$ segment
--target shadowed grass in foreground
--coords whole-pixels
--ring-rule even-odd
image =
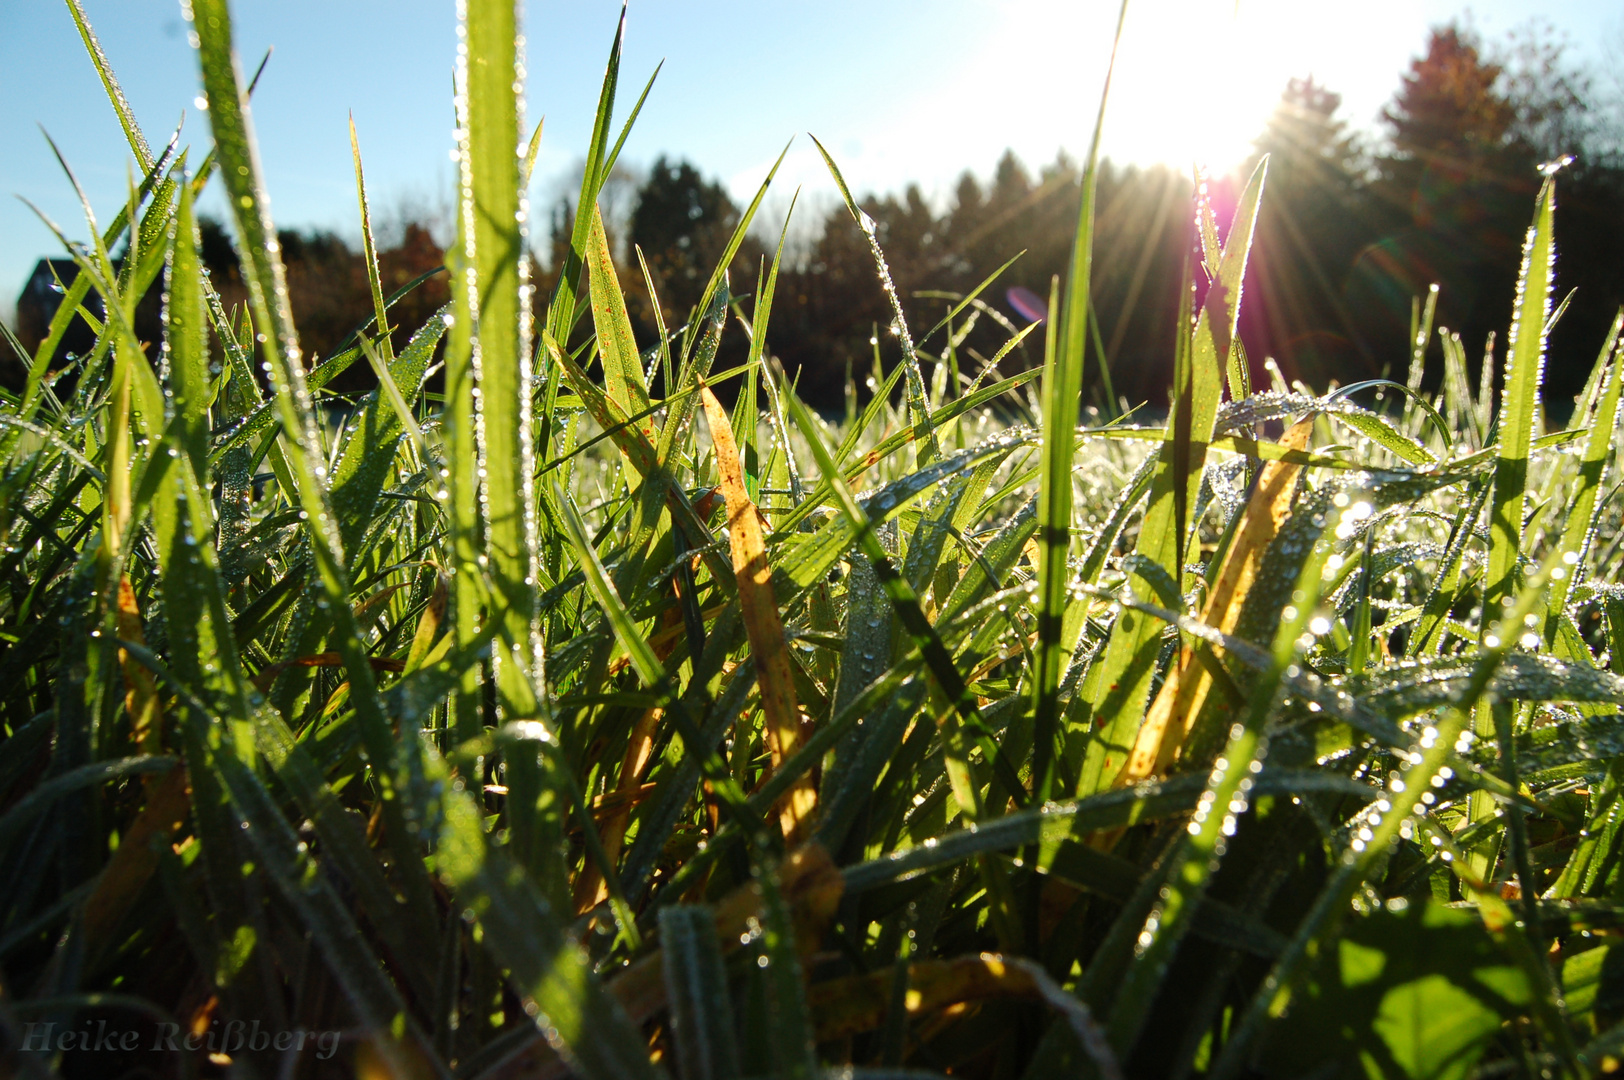
[[[69,390],[37,349],[26,388],[0,409],[0,717],[0,1031],[17,1074],[290,1075],[685,1077],[954,1074],[996,1077],[1587,1076],[1624,1051],[1612,940],[1619,926],[1624,620],[1616,477],[1620,323],[1615,323],[1568,431],[1544,432],[1539,398],[1554,253],[1555,166],[1533,211],[1500,394],[1467,386],[1464,343],[1444,333],[1444,393],[1426,399],[1418,376],[1315,396],[1304,387],[1250,388],[1236,321],[1266,162],[1225,224],[1204,204],[1166,423],[1146,428],[1080,411],[1094,206],[1090,155],[1070,279],[1052,288],[1041,370],[1007,378],[955,350],[968,297],[926,335],[895,321],[900,360],[869,403],[836,428],[809,411],[773,359],[768,337],[778,258],[746,284],[724,274],[761,201],[758,195],[689,318],[654,342],[636,340],[599,214],[578,214],[564,284],[543,304],[525,280],[526,185],[538,142],[523,129],[514,3],[468,0],[457,84],[460,234],[452,253],[453,300],[395,353],[355,159],[375,312],[347,352],[306,359],[294,332],[224,0],[191,2],[213,146],[151,150],[78,7],[70,1],[141,173],[105,230],[87,205],[84,243],[59,234],[79,268],[54,336],[93,287],[108,310]],[[226,311],[199,262],[194,198],[216,170],[229,194],[250,303]],[[619,150],[616,33],[579,202],[591,208]],[[138,347],[132,307],[162,274],[167,292],[163,351]],[[332,425],[325,385],[363,362],[379,388]],[[712,370],[730,316],[752,334],[745,365]],[[134,1050],[68,1037],[96,1026],[137,1033]],[[891,288],[871,223],[846,197]],[[731,416],[711,387],[741,384]]]

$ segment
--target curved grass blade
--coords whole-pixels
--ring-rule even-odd
[[[1233,633],[1240,619],[1245,600],[1268,549],[1288,516],[1300,468],[1287,462],[1270,462],[1262,469],[1242,523],[1227,553],[1200,619],[1226,634]],[[1133,783],[1168,769],[1198,717],[1214,684],[1208,667],[1196,659],[1194,646],[1186,643],[1151,706],[1128,761],[1115,783]],[[1287,431],[1280,444],[1306,450],[1313,426],[1312,418],[1304,418]]]
[[[351,698],[371,761],[390,843],[397,849],[397,868],[414,903],[432,906],[431,892],[395,782],[396,738],[380,707],[370,657],[350,605],[349,580],[339,522],[329,504],[324,475],[318,464],[320,447],[288,301],[284,271],[271,220],[232,42],[231,20],[224,0],[195,0],[191,7],[209,112],[244,259],[243,269],[251,306],[261,334],[285,436],[280,441],[293,484],[289,496],[298,500],[317,570],[335,623],[335,642],[351,686]]]
[[[846,207],[865,238],[875,262],[881,285],[891,305],[893,317],[892,326],[902,345],[908,392],[908,406],[913,437],[917,444],[918,464],[927,464],[938,452],[933,420],[918,356],[889,267],[879,246],[873,219],[857,205],[838,167],[820,142],[813,136],[813,141],[835,181]]]
[[[624,298],[619,285],[599,209],[594,203],[591,211],[587,247],[587,264],[592,315],[596,329],[599,354],[603,364],[606,394],[627,417],[646,411],[650,406],[640,355],[633,334]],[[640,427],[645,438],[654,438],[653,424],[645,421]]]
[[[976,701],[934,627],[927,621],[914,591],[893,565],[875,533],[874,524],[842,478],[810,415],[796,396],[787,394],[791,415],[812,448],[827,481],[832,485],[843,513],[856,533],[858,546],[870,560],[897,613],[902,626],[909,633],[952,706],[960,723],[944,729],[944,740],[951,749],[949,772],[960,807],[975,821],[983,812],[980,789],[973,783],[967,761],[970,746],[978,747],[997,771],[1001,783],[1019,804],[1025,801],[1025,787],[995,743],[982,718]]]
[[[692,722],[685,705],[674,693],[666,673],[653,650],[642,636],[617,593],[572,503],[562,491],[555,491],[555,500],[561,509],[566,533],[585,572],[589,591],[608,617],[616,638],[627,653],[632,667],[647,688],[663,696],[662,704],[679,725],[685,744],[696,749],[708,745]],[[726,767],[713,752],[700,757],[707,777],[725,803],[748,824],[759,826],[759,820]]]
[[[623,4],[610,52],[594,116],[593,128],[572,230],[569,253],[548,308],[546,330],[556,341],[567,342],[576,319],[578,306],[577,291],[586,253],[591,219],[584,209],[596,205],[598,195],[609,168],[608,143],[611,120],[618,82],[626,22],[626,12]],[[549,386],[556,386],[556,377],[549,380]],[[551,421],[550,408],[546,420]]]
[[[1298,512],[1307,516],[1294,530],[1281,530],[1259,571],[1294,580],[1293,604],[1278,615],[1267,669],[1254,679],[1244,720],[1231,728],[1221,754],[1214,763],[1196,812],[1166,866],[1165,882],[1139,936],[1134,958],[1117,993],[1108,1023],[1112,1045],[1126,1055],[1139,1040],[1153,1000],[1183,939],[1237,828],[1238,817],[1249,807],[1256,777],[1268,747],[1267,725],[1281,684],[1303,647],[1304,634],[1319,607],[1324,569],[1341,515],[1332,499],[1323,497]]]
[[[725,286],[728,269],[750,229],[756,214],[789,149],[788,142],[762,182],[752,200],[742,213],[700,295],[695,311],[708,311],[714,300],[718,286]],[[753,338],[765,332],[765,315],[771,304],[771,282],[763,294],[757,308],[757,321],[762,324],[753,334]],[[783,243],[781,236],[778,253],[775,257],[771,280],[775,279]],[[689,355],[693,342],[693,324],[691,324],[684,355]],[[759,353],[754,353],[751,359],[759,359]],[[788,227],[787,214],[784,229]],[[792,201],[790,213],[794,210]]]

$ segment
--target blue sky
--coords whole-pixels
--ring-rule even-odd
[[[661,58],[666,64],[623,157],[635,169],[662,152],[685,156],[747,199],[786,142],[796,139],[769,208],[781,210],[798,184],[816,208],[833,192],[805,132],[823,139],[857,190],[895,189],[912,180],[940,199],[965,167],[985,176],[1006,146],[1035,167],[1065,148],[1080,155],[1089,135],[1115,16],[1115,0],[633,0],[625,54],[622,111]],[[1468,7],[1455,0],[1133,0],[1104,147],[1117,160],[1225,167],[1244,154],[1288,77],[1310,73],[1344,95],[1344,115],[1368,128],[1431,25],[1466,14],[1491,41],[1538,15],[1571,39],[1574,57],[1624,71],[1624,7],[1615,0],[1482,0]],[[452,0],[240,0],[232,7],[245,68],[276,47],[253,109],[277,223],[330,228],[353,237],[358,227],[345,122],[354,110],[375,208],[385,220],[399,207],[443,205],[451,182],[449,88],[455,37]],[[0,0],[0,317],[10,318],[15,296],[35,259],[54,250],[50,234],[12,194],[26,195],[76,237],[85,232],[78,206],[39,129],[54,136],[105,222],[123,196],[130,155],[64,5],[53,0]],[[619,0],[571,0],[528,4],[529,119],[547,118],[533,196],[543,203],[557,197],[585,141]],[[194,108],[198,77],[177,0],[83,0],[151,142],[161,143],[185,113],[184,141],[206,146],[206,117]]]

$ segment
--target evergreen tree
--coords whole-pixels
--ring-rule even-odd
[[[1339,201],[1349,201],[1367,171],[1359,143],[1347,130],[1346,122],[1337,116],[1342,97],[1310,77],[1291,79],[1256,145],[1259,155],[1270,154],[1269,186],[1272,195],[1283,191],[1299,198],[1310,194]]]
[[[630,220],[629,241],[644,253],[668,325],[673,329],[687,319],[692,308],[702,299],[701,293],[741,216],[720,182],[708,181],[687,161],[671,161],[662,155],[657,159],[639,193]],[[747,285],[733,282],[735,292],[753,288],[753,280]]]
[[[1269,157],[1268,179],[1249,274],[1254,302],[1243,307],[1243,333],[1254,353],[1274,356],[1289,375],[1319,385],[1340,371],[1374,374],[1375,362],[1361,348],[1354,322],[1341,300],[1342,283],[1360,248],[1369,242],[1374,227],[1364,185],[1370,167],[1361,146],[1338,115],[1342,97],[1309,77],[1290,79],[1259,140],[1249,170],[1267,153]]]
[[[1413,175],[1427,166],[1481,169],[1498,163],[1498,156],[1505,147],[1516,115],[1515,107],[1497,90],[1503,68],[1483,57],[1475,37],[1454,24],[1431,31],[1426,55],[1413,61],[1392,103],[1380,115],[1391,130],[1393,154],[1383,160],[1384,167],[1394,176]]]

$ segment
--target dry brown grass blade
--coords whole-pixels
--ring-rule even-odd
[[[991,998],[1038,999],[1042,994],[1029,969],[991,953],[945,960],[916,962],[910,965],[904,1006],[911,1019],[951,1006]],[[893,969],[815,983],[807,991],[819,1043],[878,1029],[885,1021],[892,998]]]
[[[405,671],[416,671],[430,651],[445,615],[449,599],[450,580],[444,572],[437,570],[435,588],[420,617],[407,657]]]
[[[644,786],[640,780],[652,757],[658,725],[663,710],[651,707],[641,715],[635,726],[624,755],[617,787],[610,795],[614,801],[600,824],[600,837],[606,860],[613,866],[619,859],[631,810]],[[576,914],[583,914],[608,898],[608,888],[596,863],[589,859],[575,882],[573,893]]]
[[[771,583],[771,572],[757,510],[747,493],[729,418],[723,406],[707,386],[700,387],[726,506],[733,564],[766,723],[766,737],[772,766],[775,770],[796,751],[800,733],[800,720],[787,645]],[[778,810],[785,837],[792,843],[799,839],[816,805],[816,794],[809,777],[803,775],[779,801]]]
[[[1301,466],[1284,460],[1265,463],[1253,494],[1201,614],[1202,621],[1225,633],[1233,633],[1263,557],[1288,515]],[[1148,712],[1126,766],[1116,780],[1116,787],[1129,786],[1170,768],[1211,691],[1214,679],[1187,644]],[[1280,445],[1295,450],[1306,450],[1312,431],[1312,417],[1304,417],[1284,434]]]
[[[126,650],[120,649],[118,654],[126,687],[125,703],[131,724],[131,737],[144,754],[162,754],[162,709],[158,698],[154,676],[147,667],[130,657]],[[118,587],[116,620],[120,639],[139,645],[146,644],[134,590],[127,576],[121,576]]]
[[[609,809],[599,822],[601,845],[609,865],[615,865],[620,856],[631,811],[644,787],[642,779],[651,762],[663,710],[656,707],[645,710],[635,725],[625,750],[616,789],[602,798]],[[576,914],[582,914],[608,899],[608,889],[596,862],[589,858],[575,881],[573,891]],[[673,651],[676,639],[674,635],[653,647],[657,658],[663,663]],[[675,611],[667,611],[664,620],[668,631],[681,630],[681,620]]]
[[[331,651],[299,657],[292,660],[274,663],[261,670],[250,682],[262,692],[267,690],[281,672],[293,667],[343,667],[343,662],[339,653]],[[368,664],[374,672],[385,672],[398,673],[405,670],[406,662],[395,658],[368,657]]]
[[[164,843],[185,823],[190,807],[190,784],[185,768],[178,766],[168,773],[157,776],[149,787],[146,805],[120,839],[120,845],[103,870],[84,908],[84,926],[89,954],[93,957],[109,942],[120,921],[157,867],[159,855],[153,844],[159,837]]]
[[[398,592],[408,586],[410,582],[404,582],[389,585],[364,598],[353,607],[353,613],[357,621],[363,622],[374,614],[380,607],[386,603]]]

